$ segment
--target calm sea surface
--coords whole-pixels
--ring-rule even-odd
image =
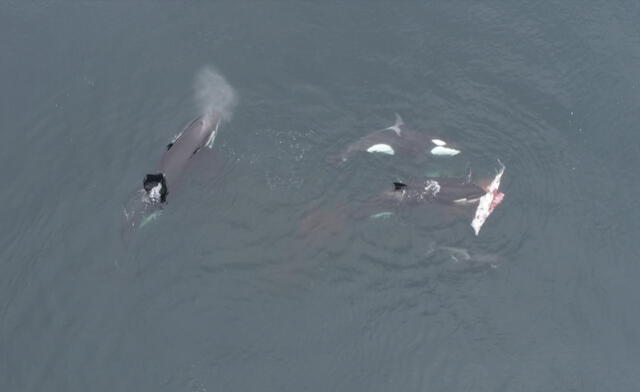
[[[185,2],[153,1],[0,1],[0,223],[0,391],[585,391],[640,391],[640,201],[640,3],[636,1],[257,1]],[[239,102],[231,121],[223,125],[213,150],[198,154],[161,217],[130,238],[122,237],[122,206],[160,159],[165,145],[183,124],[199,114],[193,96],[194,77],[203,66],[215,66],[237,91]],[[430,175],[492,176],[500,159],[506,166],[502,189],[507,196],[476,238],[469,225],[470,214],[435,206],[401,207],[388,218],[371,219],[364,206],[394,181]],[[463,154],[448,161],[360,154],[341,166],[330,159],[359,137],[392,124],[398,112],[410,129],[435,133],[464,145]],[[498,260],[494,265],[457,259],[446,246]]]

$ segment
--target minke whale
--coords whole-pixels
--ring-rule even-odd
[[[395,122],[392,126],[379,130],[362,137],[349,145],[340,155],[342,162],[346,161],[355,154],[361,152],[389,155],[411,154],[415,156],[425,155],[451,157],[460,154],[461,150],[456,146],[448,143],[441,138],[412,130],[407,128],[401,117],[396,112],[396,118]]]
[[[171,193],[179,181],[192,157],[204,147],[211,148],[216,137],[221,121],[221,114],[213,111],[210,115],[197,117],[185,126],[166,146],[166,150],[162,156],[156,170],[145,175],[142,182],[142,189],[138,190],[133,197],[125,207],[124,212],[126,222],[130,229],[135,229],[144,226],[158,218]]]
[[[221,75],[209,68],[205,68],[200,72],[196,81],[196,99],[201,109],[201,114],[186,125],[180,131],[168,144],[155,170],[145,175],[142,182],[142,189],[138,190],[125,206],[124,213],[126,226],[129,230],[142,227],[157,219],[170,198],[193,156],[204,148],[212,148],[222,122],[231,118],[232,111],[236,104],[235,92]]]
[[[221,115],[217,112],[213,112],[208,115],[198,117],[185,126],[167,146],[167,150],[163,155],[157,172],[148,174],[144,177],[143,186],[150,203],[166,203],[169,191],[176,182],[186,167],[190,159],[194,155],[204,147],[212,148],[220,123]]]
[[[506,168],[504,164],[499,159],[498,162],[500,167],[491,183],[487,186],[485,194],[479,199],[474,218],[471,223],[472,227],[477,237],[481,228],[487,219],[499,204],[501,204],[505,196],[499,189],[502,176]]]

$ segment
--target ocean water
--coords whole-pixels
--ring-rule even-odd
[[[0,1],[0,112],[2,185],[0,192],[0,391],[636,391],[640,389],[639,233],[640,3],[633,1],[308,2],[304,1],[192,2],[18,1]],[[197,154],[160,218],[130,237],[122,238],[122,206],[157,164],[168,141],[199,112],[193,89],[199,71],[208,65],[218,70],[236,90],[239,101],[231,119],[223,125],[212,150]],[[476,237],[470,227],[470,213],[437,205],[391,207],[393,214],[370,220],[370,201],[396,181],[435,175],[462,175],[470,168],[475,178],[492,176],[499,158],[507,166],[501,188],[507,196]],[[357,138],[392,124],[397,112],[411,129],[443,136],[464,146],[462,154],[449,160],[359,155],[339,165],[332,158]],[[451,246],[491,259],[492,263],[465,261]]]

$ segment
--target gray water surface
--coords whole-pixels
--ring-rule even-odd
[[[0,391],[640,391],[639,233],[640,5],[637,1],[484,1],[440,2],[411,1],[91,2],[0,1],[0,167],[3,173],[0,201]],[[240,100],[232,120],[223,126],[212,150],[199,154],[161,218],[127,242],[121,237],[122,205],[157,163],[167,142],[182,125],[198,114],[193,98],[193,77],[205,65],[215,66],[236,89]],[[403,209],[388,219],[369,220],[358,209],[392,181],[471,166],[478,176],[493,174],[498,157],[507,166],[502,188],[507,196],[476,238],[469,225],[469,216],[423,208]],[[397,111],[413,129],[438,133],[466,144],[465,152],[451,165],[362,155],[338,167],[328,159],[361,135],[391,125]],[[502,260],[497,267],[458,264],[444,252],[430,250],[434,244],[496,255]]]

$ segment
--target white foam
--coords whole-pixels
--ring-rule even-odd
[[[441,186],[440,185],[437,181],[433,180],[428,180],[425,185],[425,190],[433,196],[435,197],[439,192],[441,190]]]
[[[159,183],[149,191],[149,196],[151,200],[155,202],[159,202],[161,199],[161,194],[160,192],[162,188],[162,183]]]

